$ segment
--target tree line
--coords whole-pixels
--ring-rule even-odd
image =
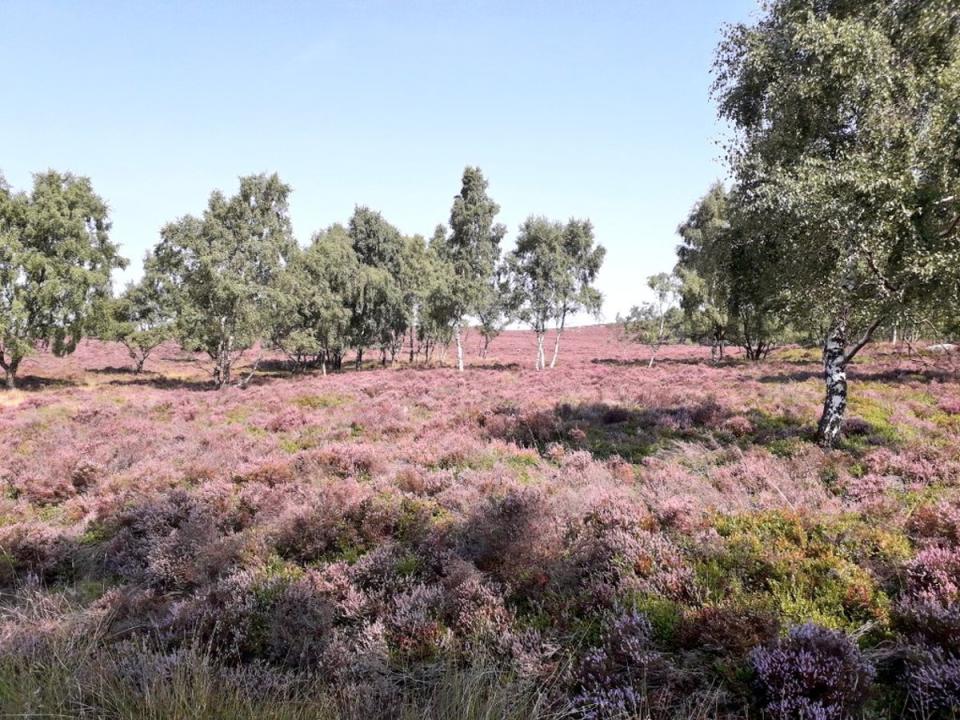
[[[496,220],[500,209],[487,192],[488,184],[479,168],[466,167],[446,225],[438,225],[430,239],[404,235],[378,212],[358,205],[346,224],[335,224],[314,234],[306,248],[295,242],[289,211],[290,188],[275,173],[242,177],[236,195],[213,192],[201,217],[186,215],[163,226],[158,244],[145,256],[142,277],[115,297],[111,294],[110,272],[127,264],[110,238],[109,210],[87,178],[52,171],[35,175],[32,192],[15,192],[0,178],[0,364],[12,389],[22,359],[40,347],[62,356],[74,350],[82,337],[91,335],[125,344],[137,373],[157,346],[174,338],[187,350],[209,356],[212,381],[217,387],[246,383],[259,366],[259,355],[245,377],[236,377],[236,360],[255,347],[281,351],[294,369],[339,370],[350,351],[358,368],[372,352],[386,365],[405,353],[408,362],[429,362],[453,343],[458,370],[464,370],[464,329],[473,321],[482,339],[481,355],[485,355],[491,341],[512,322],[526,322],[537,335],[536,369],[547,367],[543,341],[552,325],[555,338],[550,368],[556,364],[565,323],[574,312],[599,313],[602,299],[594,284],[605,255],[588,220],[572,219],[565,223],[531,215],[520,227],[515,249],[505,255],[500,247],[507,228]]]
[[[755,23],[729,26],[716,54],[713,91],[721,116],[734,130],[726,149],[731,182],[712,186],[679,228],[681,243],[674,273],[649,279],[658,301],[636,308],[622,321],[629,335],[656,348],[672,335],[682,333],[710,343],[719,357],[728,342],[740,344],[750,359],[761,360],[775,344],[798,340],[815,342],[823,348],[825,398],[817,435],[822,445],[833,446],[839,438],[847,402],[847,367],[867,344],[880,336],[956,337],[960,332],[960,6],[953,0],[772,0]]]

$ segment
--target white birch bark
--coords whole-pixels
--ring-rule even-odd
[[[558,357],[561,335],[564,330],[565,318],[563,318],[560,324],[557,328],[557,331],[554,348],[552,359],[550,365],[551,369],[555,367]]]
[[[833,447],[839,437],[847,404],[847,386],[846,328],[844,322],[838,322],[825,343],[823,356],[826,393],[822,414],[818,426],[818,440],[824,447]]]
[[[455,336],[457,352],[457,363],[458,371],[463,372],[464,368],[461,324],[458,324],[455,331]]]

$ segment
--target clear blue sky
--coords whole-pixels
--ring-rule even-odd
[[[349,217],[355,204],[370,205],[405,232],[429,234],[436,223],[446,220],[464,165],[480,165],[512,235],[527,214],[590,218],[609,254],[600,278],[607,320],[644,298],[645,276],[672,268],[676,226],[710,182],[724,175],[717,142],[723,134],[708,96],[712,55],[723,22],[749,19],[755,0],[637,0],[633,2],[221,2],[0,2],[1,56],[5,70],[0,81],[0,169],[15,188],[28,188],[32,172],[52,168],[87,175],[112,208],[113,236],[133,263],[120,279],[137,277],[143,252],[155,243],[162,224],[186,213],[200,213],[214,187],[233,192],[239,175],[274,170],[294,188],[290,208],[299,241],[305,244],[314,230]]]

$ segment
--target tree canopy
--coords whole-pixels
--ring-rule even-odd
[[[887,318],[906,312],[921,313],[934,304],[957,303],[960,260],[960,102],[960,8],[950,0],[774,0],[755,24],[731,26],[717,53],[715,91],[721,115],[736,128],[728,154],[745,211],[767,230],[742,240],[775,267],[786,309],[797,321],[830,328],[825,339],[826,398],[818,435],[824,444],[834,444],[840,432],[846,401],[846,366]]]
[[[463,173],[461,190],[454,200],[450,214],[450,233],[443,236],[443,242],[437,244],[441,255],[449,265],[455,279],[455,290],[451,295],[449,307],[457,346],[458,368],[463,371],[463,357],[461,327],[465,315],[478,313],[487,295],[487,290],[493,281],[500,252],[500,243],[506,232],[505,226],[494,221],[501,207],[487,195],[488,183],[479,168],[467,167]]]
[[[545,368],[544,338],[549,324],[555,322],[557,330],[557,342],[551,367],[555,364],[559,345],[559,338],[567,317],[578,309],[598,313],[603,298],[593,285],[605,254],[605,248],[594,244],[592,225],[587,221],[572,219],[565,224],[542,217],[531,216],[521,225],[514,250],[506,257],[513,297],[512,304],[517,318],[526,323],[534,330],[537,338],[537,355],[535,366],[538,370]]]
[[[265,325],[281,273],[296,251],[288,209],[289,188],[276,174],[241,177],[239,193],[229,198],[218,191],[213,193],[201,218],[186,216],[165,226],[155,253],[157,268],[174,300],[177,332],[184,347],[205,351],[215,363],[212,372],[217,387],[230,383],[232,365],[236,358],[264,335]]]
[[[109,237],[110,223],[107,205],[94,191],[90,180],[84,177],[49,171],[35,174],[32,191],[15,193],[0,176],[0,365],[5,371],[7,387],[13,388],[21,359],[39,347],[47,348],[57,355],[72,353],[84,333],[89,330],[98,304],[110,296],[110,272],[127,264]]]

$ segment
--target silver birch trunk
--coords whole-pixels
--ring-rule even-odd
[[[834,446],[840,434],[847,404],[847,378],[846,369],[848,360],[846,356],[846,323],[840,320],[832,330],[824,346],[823,357],[826,394],[822,414],[819,422],[817,435],[819,443],[823,446],[829,448]]]
[[[553,369],[557,363],[561,335],[564,330],[565,318],[563,318],[557,329],[555,344],[552,359],[550,364],[550,368]]]
[[[464,370],[463,350],[461,326],[458,324],[455,331],[455,335],[457,354],[457,367],[459,372],[463,372]]]
[[[537,356],[535,365],[535,369],[539,371],[543,370],[545,366],[544,339],[545,334],[542,332],[537,332]]]

